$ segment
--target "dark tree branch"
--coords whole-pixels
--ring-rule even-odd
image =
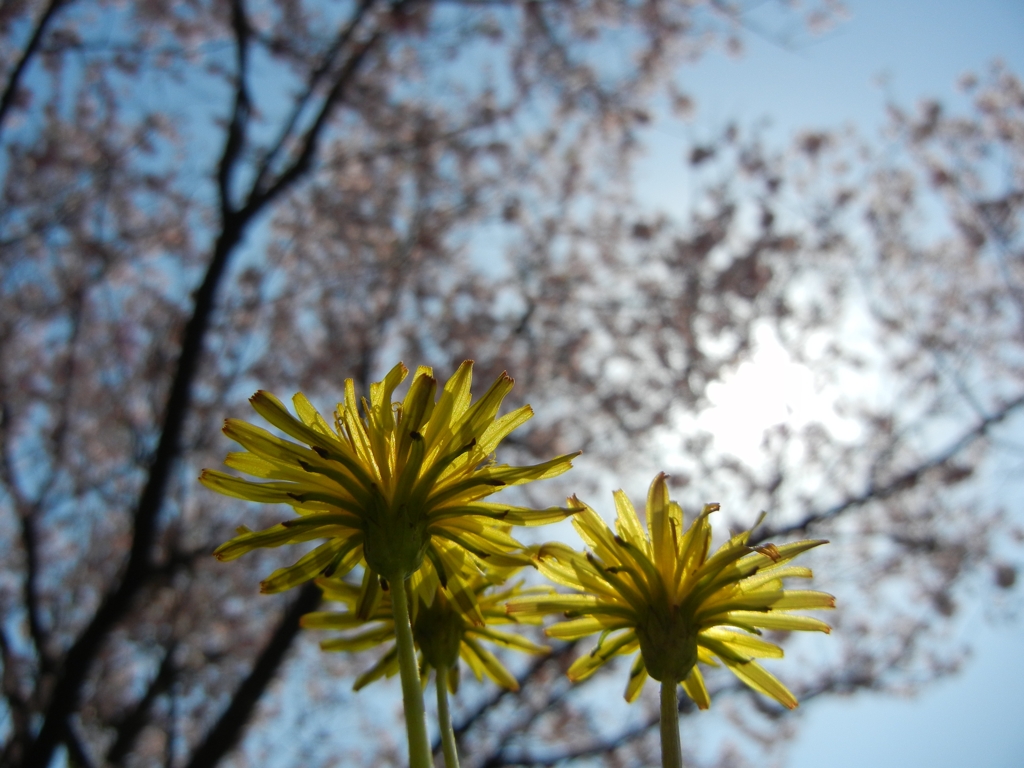
[[[1024,394],[1006,403],[996,411],[984,417],[973,427],[939,453],[881,485],[872,484],[860,494],[850,497],[822,511],[809,514],[797,522],[776,528],[766,527],[755,531],[751,537],[751,545],[766,540],[805,532],[852,509],[874,501],[884,500],[916,484],[926,473],[944,466],[976,441],[986,436],[991,429],[1009,417],[1024,405]]]
[[[68,753],[68,761],[71,768],[92,768],[96,765],[89,755],[84,745],[76,732],[70,719],[65,722],[62,737],[62,741],[67,749]]]
[[[232,27],[235,35],[236,47],[235,99],[224,147],[217,174],[221,208],[222,221],[226,222],[231,216],[233,212],[230,186],[233,173],[242,154],[250,113],[250,99],[246,84],[248,72],[248,48],[250,33],[250,27],[245,13],[244,0],[232,0]]]
[[[53,457],[52,466],[59,467],[63,465],[66,457],[68,431],[74,409],[72,399],[77,361],[78,346],[81,339],[86,292],[89,285],[85,280],[74,286],[66,301],[67,310],[66,314],[70,324],[66,356],[61,373],[63,385],[54,398],[58,415],[49,436],[50,452]],[[36,505],[39,509],[43,509],[47,492],[43,491]],[[44,487],[52,489],[54,483],[46,483]]]
[[[305,92],[298,98],[276,141],[261,160],[252,189],[260,190],[277,157],[293,134],[297,122],[325,77],[336,64],[337,58],[350,42],[364,16],[374,4],[375,0],[361,0],[349,20],[340,31],[330,49],[325,53],[319,66],[311,73]]]
[[[38,656],[41,676],[50,672],[51,660],[47,652],[47,643],[39,613],[39,600],[37,590],[37,582],[39,570],[38,555],[38,536],[36,528],[36,510],[31,510],[20,514],[21,541],[25,559],[25,576],[23,586],[23,600],[26,610],[30,634]]]
[[[594,678],[592,677],[574,684],[564,678],[561,686],[549,686],[546,690],[546,698],[540,706],[530,706],[527,715],[506,726],[504,733],[498,742],[494,751],[483,765],[490,766],[494,760],[499,764],[508,747],[509,742],[516,737],[528,732],[535,722],[544,715],[555,710],[569,694]],[[576,644],[575,642],[560,648],[557,657],[559,661],[571,652]]]
[[[210,544],[187,550],[180,551],[176,550],[163,562],[152,567],[151,575],[153,579],[167,581],[180,571],[190,571],[199,561],[208,560],[211,553],[220,542],[215,542]]]
[[[0,661],[3,665],[2,691],[9,708],[12,731],[0,755],[0,764],[6,765],[19,756],[29,730],[30,712],[28,703],[21,692],[17,672],[17,660],[3,627],[0,625]]]
[[[51,0],[36,25],[31,37],[10,75],[8,81],[0,98],[0,129],[9,110],[13,104],[24,72],[32,58],[38,49],[46,29],[61,6],[70,0]]]
[[[248,722],[260,698],[276,673],[294,639],[300,631],[299,621],[301,616],[316,609],[320,601],[320,590],[311,582],[300,589],[298,598],[291,604],[282,617],[269,642],[264,648],[249,674],[236,691],[227,708],[199,746],[193,752],[187,768],[213,768],[234,747]]]
[[[463,718],[459,724],[452,728],[457,742],[483,718],[513,692],[500,686],[490,697],[481,703],[470,713]],[[517,677],[520,690],[533,681],[536,676],[547,666],[564,658],[577,644],[573,642],[559,646],[550,654],[535,659],[526,670]],[[439,737],[432,746],[433,754],[439,754],[442,747]]]
[[[37,586],[40,571],[37,520],[45,506],[47,493],[43,492],[35,501],[30,503],[19,495],[15,481],[13,463],[9,454],[6,431],[10,415],[5,402],[0,415],[0,474],[15,498],[20,522],[22,546],[25,558],[25,576],[23,584],[23,601],[25,606],[30,634],[38,656],[40,678],[45,679],[53,672],[54,661],[48,650],[48,641],[40,615],[40,603]],[[80,336],[82,311],[84,306],[84,291],[80,288],[74,291],[70,301],[72,322],[68,356],[65,366],[63,391],[59,397],[59,417],[50,435],[54,466],[61,466],[65,455],[66,441],[71,409],[71,390],[74,382],[75,346]],[[54,483],[47,483],[45,487],[52,488]]]
[[[547,768],[577,759],[610,753],[645,736],[659,724],[659,716],[655,714],[639,724],[624,730],[612,737],[597,740],[571,748],[542,754],[536,754],[523,752],[507,754],[501,749],[489,756],[483,765],[489,768],[505,768],[509,766],[531,766],[535,768]],[[877,671],[866,670],[861,666],[855,665],[850,670],[833,674],[811,687],[799,691],[800,705],[805,705],[817,698],[830,694],[850,694],[862,690],[879,690],[885,688]],[[719,686],[710,692],[713,701],[725,695],[746,694],[767,716],[774,717],[784,714],[784,710],[767,702],[743,683],[733,681]],[[905,662],[910,653],[909,644],[902,644],[896,652],[885,659],[882,665],[884,669],[895,669]],[[683,717],[697,713],[696,705],[687,696],[680,696],[679,711]]]
[[[308,171],[313,158],[316,153],[325,126],[334,109],[343,98],[345,90],[369,53],[383,37],[385,31],[379,28],[365,41],[359,45],[342,67],[316,118],[301,140],[301,148],[293,162],[264,190],[254,186],[246,206],[240,213],[244,213],[251,217],[261,210],[265,205],[291,186]]]
[[[173,689],[169,699],[169,706],[168,721],[165,739],[165,751],[164,768],[173,768],[175,751],[174,746],[178,731],[178,697]]]
[[[644,737],[659,725],[659,714],[654,714],[635,726],[625,729],[613,737],[595,740],[575,747],[543,754],[519,753],[505,754],[502,749],[491,756],[482,764],[488,768],[504,768],[508,766],[532,766],[536,768],[545,768],[573,760],[610,753]],[[844,675],[833,677],[812,689],[799,692],[800,702],[805,703],[826,693],[850,693],[867,688],[876,689],[879,681],[857,669]],[[746,685],[736,680],[719,686],[709,693],[714,701],[724,695],[749,695],[755,703],[764,701]],[[679,711],[683,717],[694,715],[698,711],[693,701],[687,696],[680,696]],[[767,705],[764,711],[771,716],[785,713],[780,707]],[[899,663],[899,658],[889,660],[889,667]]]
[[[22,598],[27,616],[29,632],[38,657],[40,676],[50,671],[51,661],[46,650],[46,637],[39,614],[39,601],[36,587],[38,575],[38,533],[36,527],[36,517],[41,506],[38,500],[34,503],[23,497],[17,485],[13,463],[9,450],[8,430],[11,422],[10,409],[5,401],[0,406],[0,481],[7,487],[15,506],[20,526],[20,537],[25,560],[25,571],[22,587]]]
[[[534,755],[526,753],[506,756],[503,749],[490,756],[483,764],[486,768],[503,768],[507,766],[533,766],[542,767],[553,766],[576,759],[609,753],[643,737],[659,724],[659,715],[655,714],[637,725],[623,731],[611,738],[597,740],[572,748],[549,753],[545,755]],[[679,711],[685,716],[692,714],[697,708],[688,696],[680,696]],[[714,691],[716,696],[731,688],[740,689],[740,685],[733,685]]]
[[[144,695],[134,708],[121,719],[116,728],[117,735],[106,756],[107,762],[119,766],[132,750],[139,734],[148,722],[150,710],[156,698],[166,691],[173,682],[178,672],[173,659],[177,644],[171,643],[167,649],[157,673],[151,682]]]

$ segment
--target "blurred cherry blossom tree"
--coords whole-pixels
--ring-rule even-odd
[[[209,555],[242,521],[254,528],[273,514],[214,498],[194,482],[200,466],[219,466],[228,445],[217,430],[257,387],[288,395],[299,389],[329,408],[347,376],[364,386],[398,359],[447,372],[472,357],[482,381],[507,368],[539,415],[511,448],[527,457],[584,449],[580,469],[549,485],[544,503],[603,487],[606,477],[670,471],[685,506],[720,500],[739,525],[769,509],[763,540],[810,535],[833,539],[817,558],[840,602],[832,657],[788,651],[806,660],[787,680],[802,700],[864,688],[887,690],[917,685],[956,666],[960,652],[945,639],[966,589],[1012,588],[1017,571],[997,543],[1019,535],[977,478],[995,453],[1015,450],[1003,434],[1022,409],[1024,97],[1019,79],[1002,68],[964,84],[974,108],[958,115],[930,101],[911,111],[894,107],[885,137],[809,131],[781,151],[734,126],[687,152],[678,172],[695,190],[688,215],[650,210],[637,201],[630,170],[658,109],[689,115],[684,65],[714,44],[739,45],[744,7],[734,3],[380,2],[90,2],[53,0],[0,5],[0,526],[5,555],[0,573],[3,765],[137,765],[210,766],[224,759],[325,764],[347,759],[315,714],[325,700],[357,721],[356,703],[341,695],[366,660],[319,656],[313,637],[297,643],[299,617],[319,603],[316,591],[260,597],[253,586],[280,561],[272,550],[225,569]],[[561,675],[578,650],[567,645],[519,670],[520,696],[471,687],[454,715],[467,765],[548,765],[578,757],[631,765],[656,755],[656,705],[609,717],[604,675],[572,690]],[[716,387],[741,375],[768,346],[805,374],[821,410],[797,414],[768,429],[754,460],[726,453],[706,429]],[[722,679],[713,681],[714,713],[735,738],[691,756],[691,764],[739,764],[746,744],[761,750],[784,739],[793,721]],[[373,765],[399,761],[384,742],[350,747]],[[841,10],[829,3],[806,10],[809,25],[834,19]],[[308,680],[301,707],[285,701],[295,679]]]

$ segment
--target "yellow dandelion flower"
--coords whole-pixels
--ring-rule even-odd
[[[371,385],[369,403],[363,398],[361,416],[352,378],[345,381],[345,399],[337,408],[333,429],[301,393],[292,398],[298,419],[272,394],[260,390],[249,401],[262,417],[301,445],[239,420],[228,419],[223,432],[247,450],[227,455],[227,466],[268,482],[255,482],[213,470],[204,470],[199,481],[217,492],[247,500],[290,505],[299,516],[262,531],[244,530],[214,551],[219,560],[231,560],[257,548],[322,539],[327,540],[288,567],[276,571],[260,585],[265,593],[279,592],[322,575],[343,575],[364,559],[373,573],[387,579],[408,578],[427,558],[443,583],[464,569],[464,560],[489,560],[498,565],[521,564],[525,559],[510,532],[512,525],[539,525],[564,518],[570,511],[558,507],[536,510],[481,501],[504,487],[555,476],[571,468],[572,453],[528,468],[495,464],[491,454],[502,439],[533,416],[529,405],[497,418],[501,402],[511,389],[514,381],[503,373],[483,396],[471,405],[472,362],[465,362],[450,379],[435,403],[436,382],[429,368],[419,368],[402,403],[391,403],[392,394],[409,373],[400,363],[382,381]],[[368,611],[378,597],[377,578],[365,582],[364,605]]]
[[[548,591],[543,588],[523,589],[521,582],[505,589],[497,589],[496,582],[505,580],[514,569],[490,569],[486,576],[478,573],[458,582],[468,584],[467,594],[457,598],[428,572],[421,570],[410,581],[412,634],[417,648],[421,686],[425,688],[430,668],[434,668],[439,722],[446,768],[458,768],[459,763],[447,694],[458,689],[460,657],[479,680],[485,676],[509,690],[518,690],[518,681],[485,646],[484,642],[535,654],[547,653],[549,648],[538,645],[521,636],[493,629],[491,625],[514,623],[505,610],[505,602],[513,596]],[[366,621],[358,615],[362,589],[336,577],[317,580],[326,599],[344,603],[348,609],[343,612],[319,611],[305,615],[301,621],[305,628],[349,630],[347,634],[320,642],[325,651],[360,651],[390,642],[394,643],[371,668],[358,677],[354,685],[355,691],[380,678],[400,672],[400,650],[396,635],[391,592],[387,593]],[[473,610],[468,614],[462,610],[467,598],[473,600]],[[539,618],[527,622],[539,623]]]
[[[458,688],[460,657],[479,681],[485,677],[510,690],[518,690],[517,680],[486,647],[486,643],[534,654],[544,654],[550,650],[516,634],[496,630],[492,626],[521,623],[505,611],[505,602],[512,597],[551,591],[537,588],[524,589],[521,581],[504,589],[490,580],[497,575],[492,570],[487,576],[475,574],[467,580],[475,609],[472,616],[467,616],[454,596],[434,579],[425,579],[409,586],[410,612],[421,678],[426,679],[430,669],[440,670],[449,690],[454,694]],[[326,600],[345,604],[346,611],[319,611],[305,615],[300,622],[304,628],[346,630],[345,635],[324,640],[320,643],[322,650],[356,652],[391,643],[390,647],[371,668],[358,677],[353,687],[356,691],[384,676],[390,677],[399,671],[390,592],[386,593],[367,619],[360,618],[358,610],[361,593],[359,586],[337,578],[321,578],[316,581]],[[525,623],[540,623],[540,618],[525,618]],[[482,624],[474,616],[482,616]]]
[[[533,416],[527,405],[498,418],[498,409],[514,382],[503,373],[483,396],[471,403],[472,362],[467,361],[454,373],[435,400],[437,384],[429,368],[419,367],[402,403],[393,403],[392,395],[409,373],[401,362],[370,388],[370,400],[357,401],[353,380],[346,379],[344,402],[337,407],[332,427],[300,392],[292,399],[298,419],[273,395],[260,390],[250,400],[256,412],[299,444],[242,421],[228,420],[223,431],[247,450],[227,455],[226,465],[266,482],[257,482],[206,469],[199,478],[209,489],[250,501],[289,504],[299,516],[259,532],[244,529],[214,552],[222,560],[232,560],[256,548],[327,539],[292,565],[276,571],[260,585],[264,592],[279,592],[320,576],[343,576],[362,561],[366,566],[355,617],[362,621],[374,614],[388,584],[392,591],[393,622],[405,709],[411,768],[429,768],[431,761],[421,689],[419,685],[405,582],[422,568],[450,587],[454,599],[464,599],[471,591],[465,576],[481,570],[485,561],[502,568],[531,562],[510,533],[511,525],[538,525],[562,519],[574,511],[556,507],[540,510],[489,503],[482,500],[504,487],[557,476],[571,467],[572,453],[527,468],[496,464],[491,455],[502,439]],[[483,623],[482,616],[469,610],[471,622]]]
[[[618,515],[614,534],[596,512],[573,497],[569,504],[579,509],[572,522],[591,551],[584,555],[562,544],[543,545],[537,553],[538,568],[551,580],[578,591],[574,594],[515,598],[508,603],[509,613],[520,617],[562,612],[567,619],[546,629],[549,636],[570,641],[601,632],[597,647],[577,660],[567,672],[574,682],[588,677],[613,656],[640,651],[632,666],[625,694],[627,701],[636,700],[648,676],[671,686],[674,702],[676,682],[702,710],[711,704],[697,661],[717,667],[719,661],[748,686],[792,709],[798,704],[792,693],[756,659],[783,657],[782,648],[761,638],[761,630],[811,630],[829,632],[829,626],[816,618],[793,614],[793,610],[834,608],[834,597],[823,592],[784,589],[784,579],[812,577],[809,568],[789,565],[797,555],[826,542],[812,539],[783,545],[748,546],[750,530],[733,537],[709,558],[712,529],[708,518],[719,506],[708,504],[685,530],[682,508],[669,498],[664,472],[653,480],[647,500],[647,536],[629,499],[619,490],[614,496]]]

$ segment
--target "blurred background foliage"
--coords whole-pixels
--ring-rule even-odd
[[[687,67],[710,49],[739,50],[748,31],[745,2],[265,0],[206,1],[8,0],[0,5],[0,656],[0,762],[10,766],[398,765],[402,754],[395,690],[348,692],[370,659],[322,656],[297,620],[320,601],[315,590],[261,597],[255,585],[289,554],[264,551],[225,568],[209,555],[237,526],[276,523],[279,514],[213,496],[194,482],[201,467],[218,467],[229,445],[218,431],[225,416],[250,417],[244,401],[258,387],[286,396],[299,389],[330,410],[347,376],[364,389],[399,359],[448,375],[465,358],[476,360],[478,382],[508,370],[538,414],[498,459],[528,462],[583,448],[576,471],[529,493],[543,507],[574,491],[606,511],[610,487],[641,488],[658,469],[671,472],[675,496],[691,511],[718,500],[737,528],[770,511],[759,538],[829,537],[813,559],[819,586],[840,596],[833,638],[810,649],[788,638],[785,680],[803,702],[859,690],[904,691],[957,668],[964,650],[948,640],[962,601],[1014,588],[1022,533],[983,480],[996,458],[1020,454],[1007,429],[1024,409],[1024,88],[1002,65],[962,81],[967,107],[892,105],[881,137],[848,129],[803,131],[777,147],[748,126],[729,124],[679,148],[688,206],[671,214],[644,203],[634,171],[652,120],[694,120]],[[510,659],[524,690],[514,697],[482,685],[462,690],[454,715],[466,766],[589,764],[634,765],[657,760],[657,701],[625,709],[615,670],[571,689],[562,675],[578,650],[562,645],[540,660]],[[688,764],[732,766],[763,759],[791,736],[793,720],[724,677],[709,676],[714,708],[701,722],[711,741]],[[710,431],[770,408],[781,386],[803,406],[775,420],[755,450],[726,451]],[[843,9],[831,0],[805,8],[779,3],[778,13],[811,33],[842,21]],[[715,414],[715,390],[742,374],[755,378],[740,412]],[[765,354],[800,374],[775,381]]]

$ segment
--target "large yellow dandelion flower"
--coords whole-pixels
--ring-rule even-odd
[[[229,418],[223,431],[247,450],[227,455],[227,466],[268,482],[255,482],[213,470],[204,470],[199,480],[209,488],[224,494],[252,501],[289,504],[299,516],[257,533],[246,529],[214,552],[220,560],[232,560],[254,549],[321,539],[327,540],[290,566],[277,571],[261,584],[264,592],[279,592],[322,575],[343,575],[364,558],[373,573],[386,579],[407,578],[427,560],[443,582],[464,570],[465,558],[509,565],[525,562],[509,532],[512,525],[536,525],[563,519],[570,511],[558,507],[536,510],[481,501],[504,487],[556,476],[570,468],[573,453],[531,467],[496,465],[491,455],[501,440],[533,415],[528,405],[497,418],[498,409],[514,382],[504,373],[481,398],[471,404],[472,363],[468,361],[458,368],[435,403],[436,382],[429,368],[419,368],[402,403],[391,403],[392,394],[409,372],[398,363],[381,382],[371,385],[369,403],[363,398],[361,416],[352,379],[345,381],[345,400],[337,408],[333,429],[301,393],[292,398],[298,419],[272,394],[260,390],[249,401],[261,416],[301,445],[242,421]],[[368,591],[377,590],[377,578],[363,580]],[[367,611],[375,602],[374,595],[363,595]]]
[[[332,427],[301,393],[292,398],[298,419],[274,396],[260,390],[250,400],[257,412],[298,444],[239,420],[228,420],[223,431],[247,450],[228,455],[226,465],[262,480],[256,482],[205,469],[199,479],[208,487],[223,494],[257,502],[288,504],[299,516],[257,533],[246,529],[214,551],[221,560],[232,560],[256,548],[326,539],[292,565],[276,571],[260,585],[265,592],[279,592],[320,576],[342,576],[362,561],[366,566],[355,617],[361,621],[371,617],[389,586],[412,768],[429,768],[431,762],[421,690],[418,678],[405,581],[422,569],[431,573],[456,596],[467,596],[473,589],[466,579],[481,571],[485,562],[502,568],[531,562],[510,533],[512,525],[538,525],[562,519],[573,511],[556,507],[540,510],[488,503],[482,500],[503,488],[559,475],[571,467],[572,453],[528,468],[496,464],[491,455],[502,439],[533,416],[527,405],[498,418],[498,409],[514,382],[503,373],[483,396],[471,403],[472,362],[466,361],[447,382],[436,400],[437,383],[428,367],[418,369],[402,403],[392,403],[392,395],[409,373],[400,363],[381,381],[370,385],[370,400],[357,401],[353,380],[346,380],[344,402],[338,405]]]

